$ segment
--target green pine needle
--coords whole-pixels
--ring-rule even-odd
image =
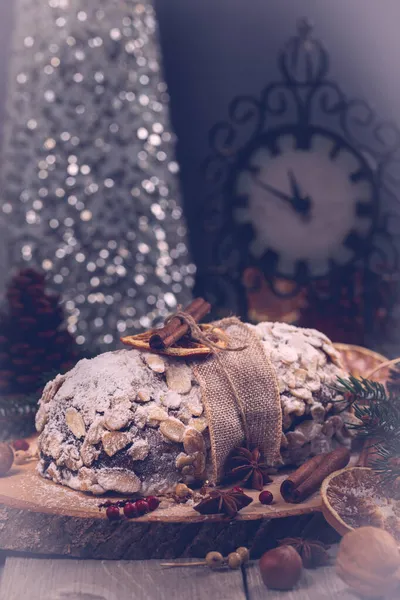
[[[345,410],[352,407],[355,415],[359,420],[357,424],[349,425],[356,433],[361,438],[374,440],[374,457],[371,467],[379,473],[385,483],[391,483],[400,476],[400,396],[397,391],[391,390],[387,392],[384,386],[380,383],[362,378],[356,378],[350,375],[349,379],[338,378],[338,383],[335,387],[336,391],[344,395]]]

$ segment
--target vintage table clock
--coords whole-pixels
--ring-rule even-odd
[[[205,260],[200,270],[198,286],[218,308],[221,315],[233,310],[252,320],[279,319],[321,328],[337,340],[379,344],[377,333],[393,331],[390,320],[394,315],[398,287],[396,233],[399,218],[396,194],[400,133],[394,124],[379,122],[369,106],[364,101],[347,98],[337,83],[329,79],[329,57],[322,44],[313,37],[311,26],[303,19],[299,24],[297,35],[288,42],[278,58],[280,79],[269,83],[259,97],[241,96],[233,99],[229,107],[227,120],[216,124],[210,132],[211,152],[205,164],[205,175],[211,190],[207,200],[204,223],[208,241]]]

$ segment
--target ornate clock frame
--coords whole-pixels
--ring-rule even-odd
[[[256,287],[266,287],[271,301],[289,302],[301,297],[305,311],[291,311],[291,320],[313,326],[321,325],[310,314],[326,314],[329,307],[336,306],[334,317],[343,331],[342,337],[349,341],[369,344],[382,349],[381,339],[385,336],[384,346],[391,353],[389,335],[394,333],[393,323],[397,320],[399,291],[400,191],[400,131],[394,123],[380,120],[365,100],[348,98],[338,84],[329,77],[329,56],[322,43],[313,37],[311,25],[304,19],[299,22],[297,34],[288,41],[278,56],[279,79],[269,83],[258,98],[248,95],[236,96],[229,105],[227,119],[216,123],[209,132],[210,153],[204,164],[204,173],[210,193],[205,200],[203,224],[207,241],[204,259],[205,268],[198,268],[197,290],[209,297],[220,316],[233,311],[247,318],[258,319],[251,311],[249,300]],[[312,277],[298,270],[292,278],[283,278],[265,260],[258,261],[249,254],[249,242],[254,234],[251,224],[236,224],[233,214],[232,182],[251,148],[272,130],[288,128],[306,136],[309,127],[317,128],[331,136],[337,136],[359,156],[370,170],[377,210],[374,216],[374,226],[367,243],[350,264],[333,269],[327,277]],[[246,282],[246,273],[250,270],[257,275]],[[353,333],[344,331],[356,323]]]

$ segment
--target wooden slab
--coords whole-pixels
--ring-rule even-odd
[[[310,515],[321,509],[320,495],[316,494],[301,505],[288,504],[280,497],[279,486],[288,473],[276,476],[268,488],[273,494],[276,502],[270,506],[262,506],[258,500],[258,492],[250,490],[245,492],[254,498],[253,503],[241,511],[233,521],[221,515],[201,515],[187,504],[178,505],[169,500],[164,500],[156,511],[137,519],[112,522],[107,520],[104,509],[99,510],[99,503],[104,502],[104,497],[97,497],[63,487],[39,476],[36,472],[36,460],[22,466],[14,466],[7,476],[0,478],[0,549],[91,558],[155,558],[187,556],[204,556],[210,549],[230,552],[240,545],[255,546],[258,553],[264,550],[263,537],[271,548],[273,541],[299,531],[310,519]],[[122,496],[106,496],[111,499]]]

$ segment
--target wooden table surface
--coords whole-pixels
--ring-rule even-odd
[[[166,568],[161,566],[161,561],[113,561],[18,557],[8,556],[3,563],[2,572],[0,566],[0,600],[94,600],[265,600],[357,600],[357,596],[350,592],[346,586],[335,574],[334,568],[330,566],[314,570],[305,570],[301,581],[295,590],[288,592],[271,591],[266,589],[260,579],[257,562],[251,562],[244,571],[211,571],[205,567],[186,567]],[[399,595],[395,594],[390,600],[398,600]]]

